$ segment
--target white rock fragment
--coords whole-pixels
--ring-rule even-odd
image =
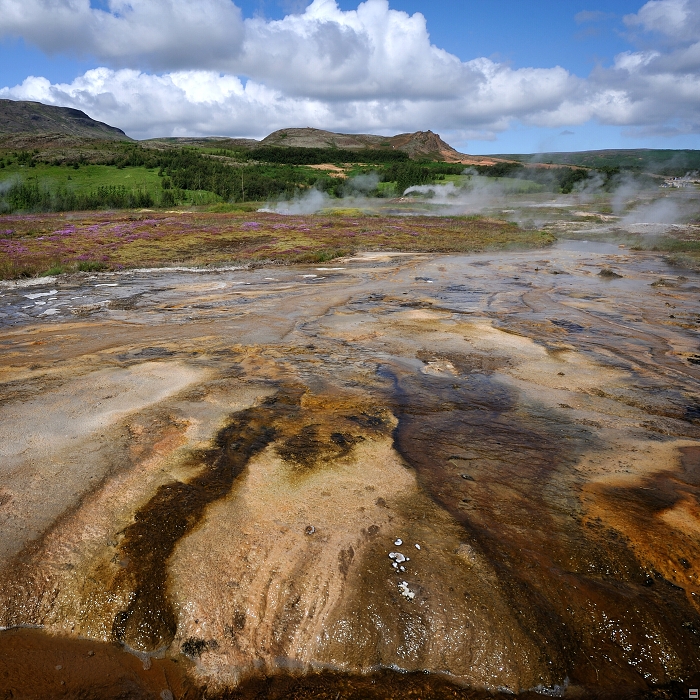
[[[399,565],[395,562],[392,563],[393,568],[398,569],[398,567]]]
[[[401,563],[405,561],[406,561],[406,557],[402,554],[399,552],[390,552],[388,556],[389,556],[389,558],[400,564]]]
[[[405,572],[406,570],[404,566],[400,566],[399,569],[401,572]]]
[[[413,600],[415,597],[415,593],[410,590],[406,581],[403,581],[398,584],[399,593],[403,596],[408,600]]]
[[[420,545],[416,543],[415,546],[416,549],[419,550],[421,549],[421,546]]]
[[[403,541],[399,538],[394,542],[395,546],[401,546],[403,543]]]
[[[27,298],[30,299],[35,299],[43,297],[50,296],[57,294],[57,290],[52,290],[48,292],[35,293],[23,295]]]

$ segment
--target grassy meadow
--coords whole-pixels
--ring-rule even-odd
[[[126,187],[130,189],[144,189],[156,197],[161,190],[161,180],[155,168],[149,169],[141,167],[125,167],[120,169],[107,165],[80,165],[76,168],[46,164],[38,164],[33,167],[28,167],[15,162],[0,170],[0,179],[10,181],[15,179],[34,180],[53,189],[64,187],[79,193],[88,192],[98,187]]]

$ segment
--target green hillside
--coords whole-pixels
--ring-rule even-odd
[[[499,154],[492,157],[531,163],[571,165],[597,169],[609,169],[618,168],[668,176],[682,176],[691,171],[700,170],[700,150],[646,149],[612,149],[575,152],[560,152],[533,154]]]
[[[109,140],[130,141],[131,139],[120,129],[92,119],[82,111],[70,108],[47,105],[37,102],[0,99],[0,135],[35,134],[58,134],[68,136]]]

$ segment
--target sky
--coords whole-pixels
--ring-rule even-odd
[[[75,107],[138,138],[210,135],[260,138],[279,128],[308,126],[341,132],[391,134],[432,129],[461,152],[477,154],[584,150],[610,148],[700,148],[700,0],[364,0],[13,0],[0,0],[0,98]]]

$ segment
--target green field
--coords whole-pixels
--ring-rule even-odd
[[[132,167],[119,168],[107,165],[80,165],[77,169],[73,167],[38,164],[32,167],[13,163],[0,169],[0,182],[18,179],[26,180],[36,179],[40,186],[46,186],[52,189],[64,187],[77,193],[89,192],[99,187],[125,186],[130,189],[145,189],[155,197],[161,190],[161,179],[156,168]]]

